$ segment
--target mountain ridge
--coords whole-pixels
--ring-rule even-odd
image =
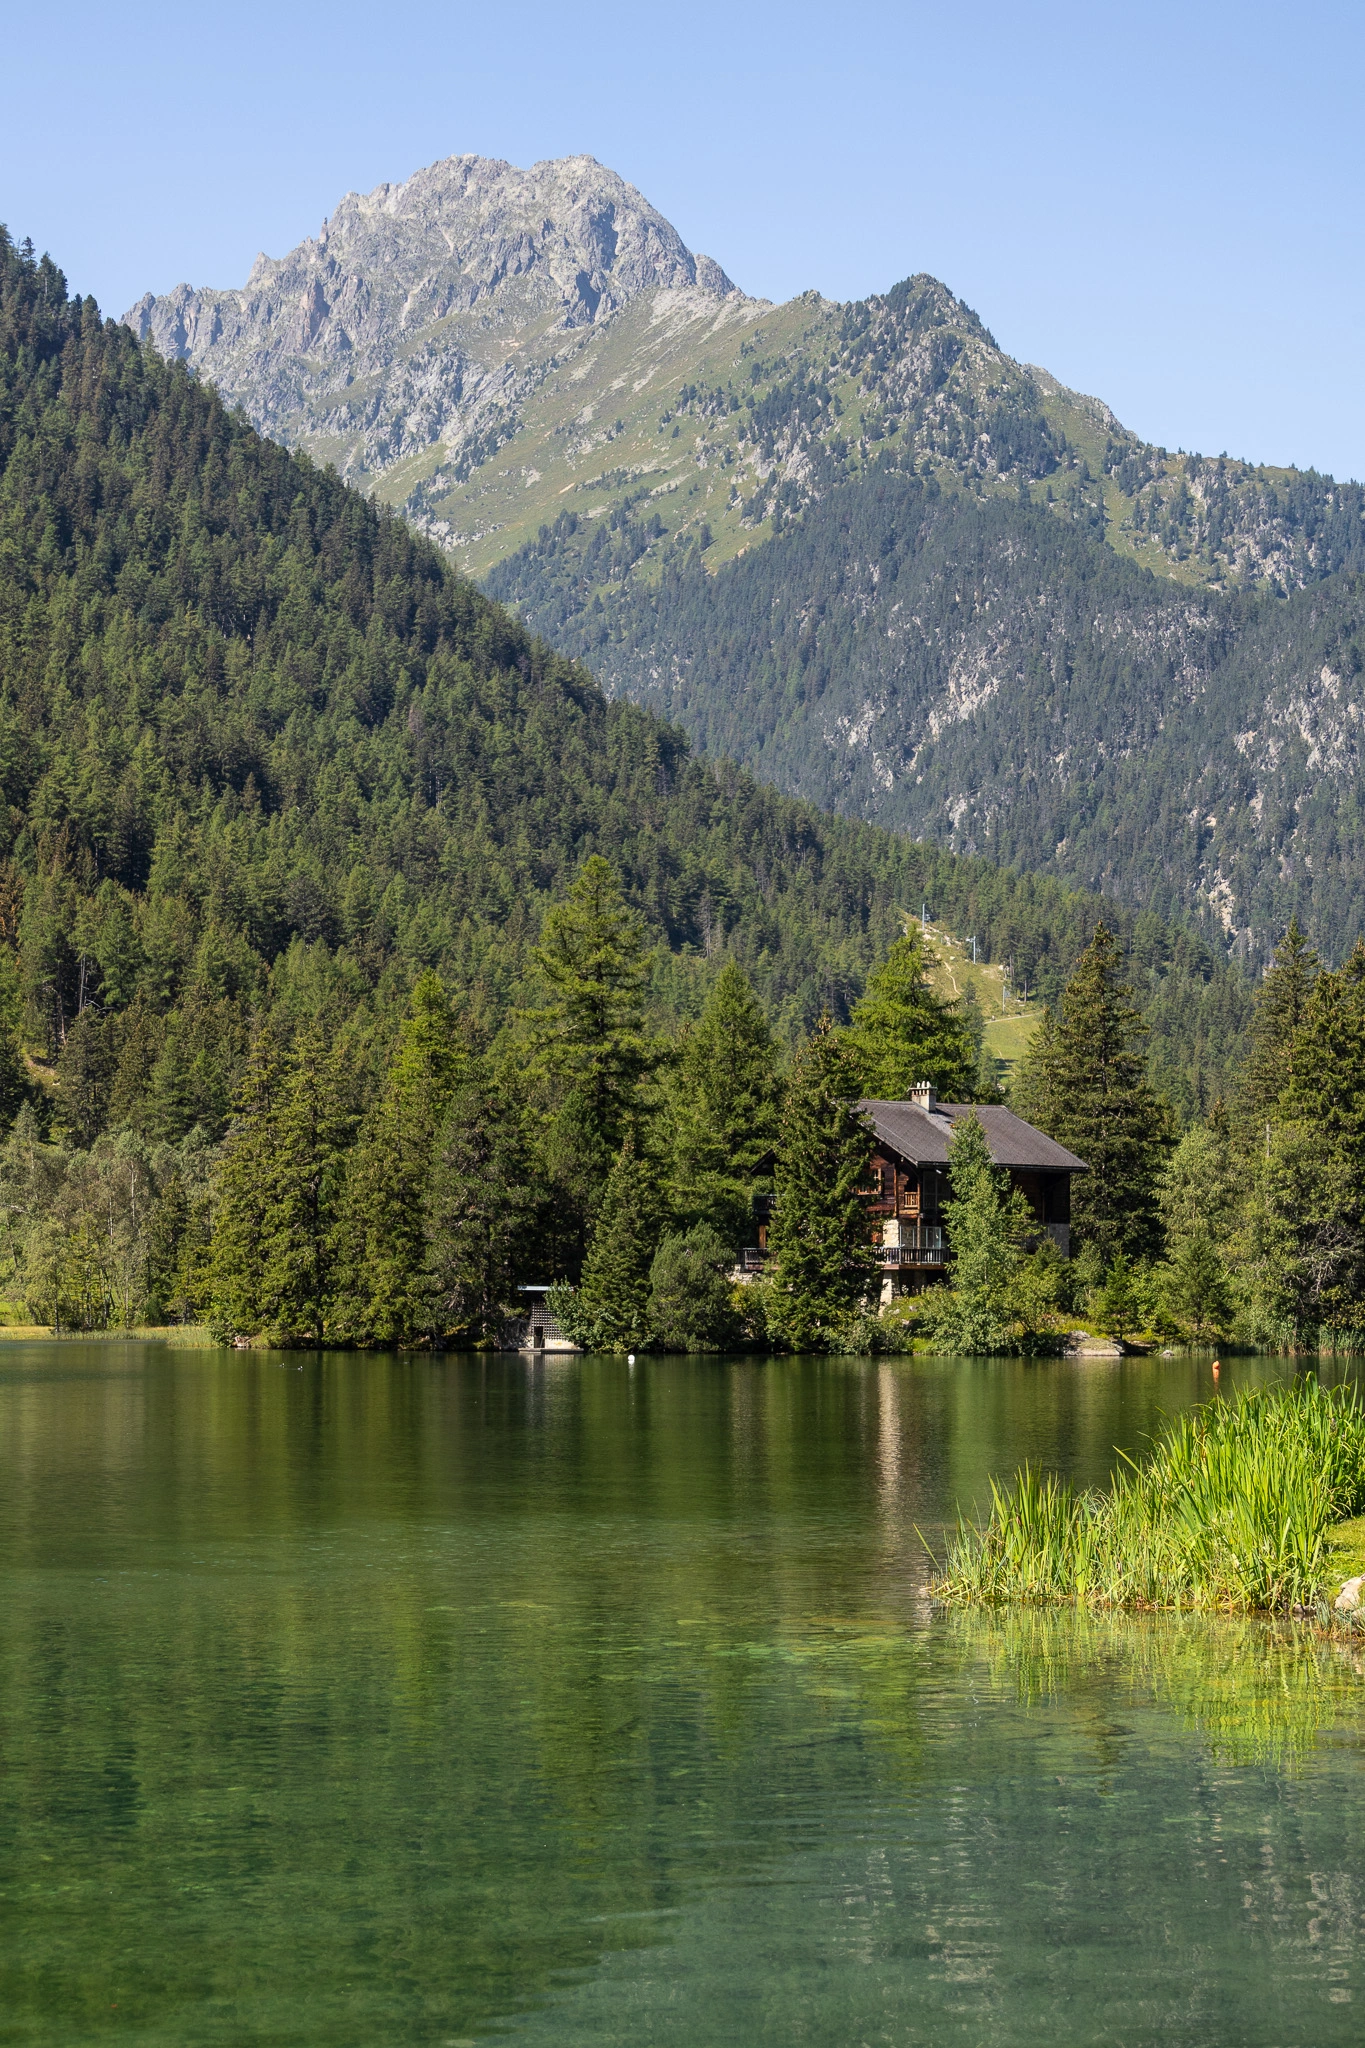
[[[14,248],[0,229],[0,1031],[19,1022],[56,1064],[59,1109],[83,1144],[127,1120],[168,1141],[224,1129],[251,1026],[269,1015],[286,1035],[314,1025],[349,1042],[363,1065],[423,971],[436,967],[491,1034],[527,999],[539,922],[589,852],[607,855],[657,947],[651,997],[659,1021],[694,1015],[725,958],[745,966],[784,1039],[800,1038],[827,1005],[840,1017],[921,900],[1052,993],[1091,937],[1100,903],[792,802],[728,764],[696,760],[683,735],[630,703],[609,703],[594,682],[473,587],[431,543],[330,474],[262,437],[189,375],[68,291],[59,270]],[[1120,919],[1174,1094],[1190,1112],[1216,1091],[1245,1021],[1248,985],[1188,932],[1128,914]]]
[[[1004,353],[980,318],[939,281],[922,273],[865,300],[842,306],[810,291],[779,307],[742,293],[711,258],[695,255],[639,191],[588,155],[541,162],[522,172],[501,159],[454,156],[365,195],[347,194],[319,232],[282,258],[259,257],[244,288],[147,294],[123,317],[142,337],[211,380],[265,432],[311,453],[412,516],[477,576],[530,540],[561,497],[595,487],[616,502],[647,482],[671,534],[708,527],[720,559],[766,540],[784,519],[865,470],[887,442],[931,467],[942,485],[1025,491],[1134,559],[1175,580],[1286,591],[1333,572],[1361,550],[1365,491],[1312,473],[1155,447],[1124,428],[1107,405]],[[686,426],[682,450],[659,447],[669,424]],[[599,477],[583,472],[609,443],[615,459]],[[630,346],[605,337],[625,322]]]
[[[553,644],[592,664],[611,693],[638,699],[794,794],[1136,902],[1196,913],[1219,943],[1264,957],[1291,913],[1333,954],[1360,930],[1365,830],[1359,811],[1358,576],[1365,571],[1365,490],[1309,473],[1158,448],[1130,433],[1106,405],[1003,353],[979,315],[925,273],[849,306],[809,293],[776,307],[713,278],[635,191],[586,158],[521,173],[478,159],[456,159],[354,204],[346,218],[400,312],[435,245],[474,269],[440,272],[441,290],[464,298],[416,301],[412,328],[375,313],[375,364],[363,374],[348,341],[317,370],[284,331],[311,318],[305,285],[327,252],[272,266],[279,287],[252,331],[273,366],[262,384],[238,340],[177,340],[167,302],[142,302],[141,327],[244,402],[259,424],[394,505]],[[532,187],[546,202],[534,247],[503,232]],[[577,282],[587,261],[604,289],[590,304]],[[416,222],[400,248],[391,223]]]

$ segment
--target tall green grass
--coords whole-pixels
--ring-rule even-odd
[[[992,1511],[983,1528],[961,1523],[935,1591],[944,1601],[989,1603],[1075,1601],[1099,1607],[1248,1610],[1310,1606],[1321,1595],[1326,1575],[1325,1541],[1330,1527],[1365,1508],[1365,1411],[1354,1388],[1326,1392],[1311,1380],[1206,1404],[1170,1424],[1142,1462],[1127,1460],[1106,1491],[1081,1491],[1025,1468],[1009,1490],[992,1483]]]

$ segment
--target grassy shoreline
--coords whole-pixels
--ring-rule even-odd
[[[962,1521],[933,1594],[949,1605],[1071,1602],[1096,1608],[1252,1612],[1315,1611],[1349,1572],[1337,1570],[1365,1550],[1365,1523],[1344,1547],[1334,1536],[1365,1511],[1365,1410],[1354,1388],[1324,1391],[1312,1380],[1209,1402],[1168,1424],[1146,1459],[1125,1461],[1107,1489],[1080,1491],[1026,1468],[1008,1489],[993,1483],[991,1513],[981,1527]]]
[[[46,1342],[59,1341],[63,1343],[80,1342],[154,1341],[178,1348],[222,1348],[206,1327],[192,1325],[140,1326],[90,1331],[54,1330],[52,1325],[0,1325],[0,1341]]]

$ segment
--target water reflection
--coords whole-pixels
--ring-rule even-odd
[[[8,2039],[81,2043],[123,2028],[145,2042],[438,2042],[507,2033],[569,2042],[1349,2040],[1361,1863],[1360,1670],[1334,1650],[1253,1624],[1046,1614],[929,1616],[919,1526],[931,1532],[1025,1456],[1089,1483],[1200,1387],[1198,1367],[924,1362],[607,1360],[268,1358],[77,1345],[0,1353],[0,1883],[8,1922],[0,1969]]]

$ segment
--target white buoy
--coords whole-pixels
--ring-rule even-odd
[[[633,1367],[636,1362],[636,1355],[632,1353],[628,1355],[628,1365]]]

